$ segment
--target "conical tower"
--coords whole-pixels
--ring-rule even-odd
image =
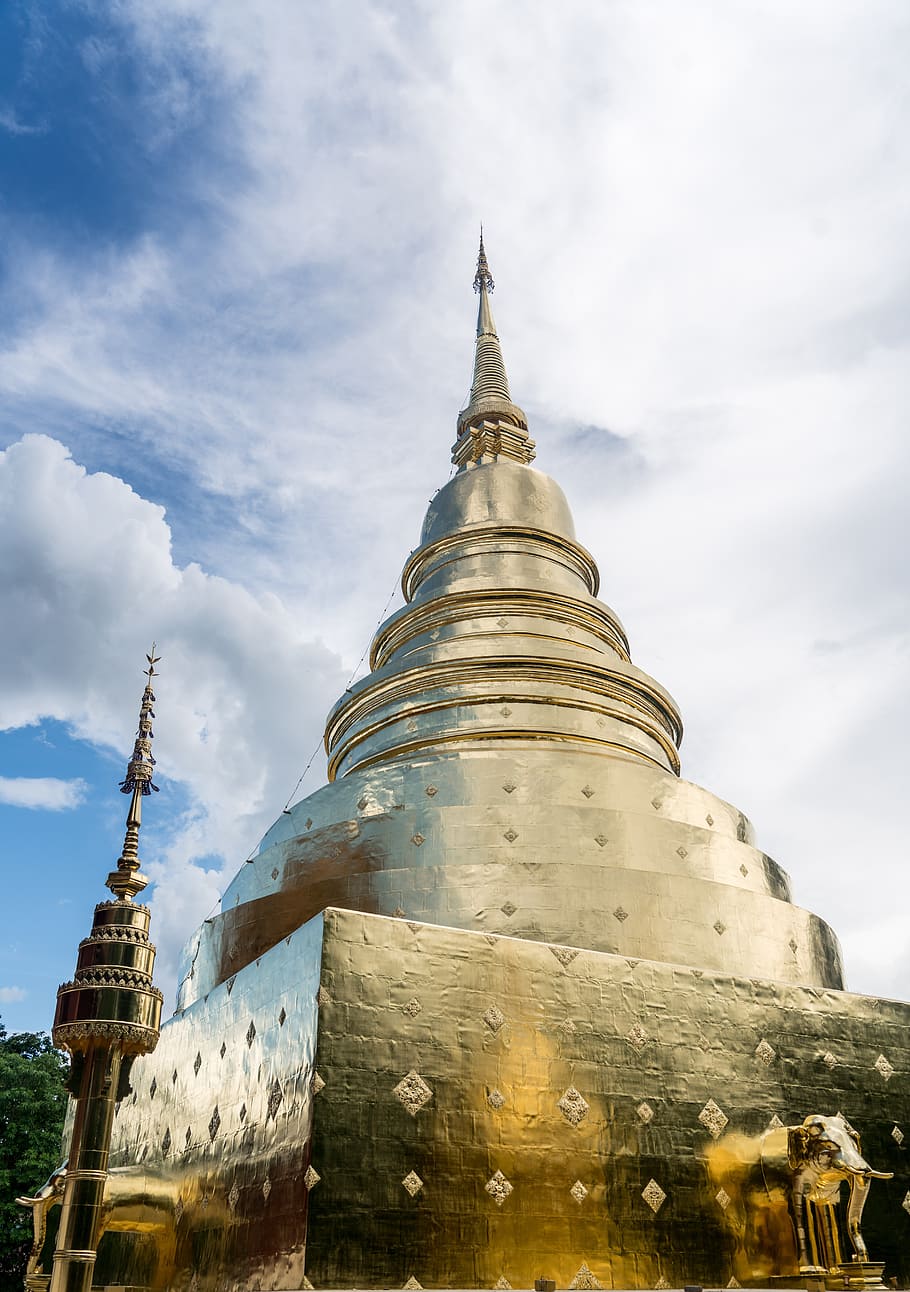
[[[70,1085],[73,1096],[73,1116],[59,1230],[50,1287],[52,1292],[90,1292],[102,1222],[102,1207],[115,1107],[129,1090],[129,1071],[137,1056],[151,1053],[158,1043],[163,995],[151,984],[156,950],[149,940],[150,910],[132,900],[149,882],[140,872],[138,849],[142,799],[153,791],[153,679],[158,658],[153,647],[149,655],[136,739],[121,790],[131,795],[122,854],[106,882],[116,899],[96,905],[91,933],[80,945],[74,980],[59,987],[53,1030],[54,1045],[71,1053],[72,1067]]]
[[[859,1225],[875,1168],[867,1232],[890,1277],[910,1280],[910,1178],[898,1155],[910,1117],[910,1006],[847,994],[836,937],[820,918],[792,903],[788,875],[758,847],[751,824],[738,809],[680,777],[681,716],[670,694],[634,662],[621,620],[600,598],[597,562],[578,541],[563,491],[536,467],[525,415],[513,400],[490,303],[492,277],[482,244],[474,285],[480,297],[471,396],[458,418],[453,477],[434,497],[402,577],[405,605],[377,629],[369,674],[343,695],[326,720],[329,784],[282,814],[186,948],[177,1011],[154,1054],[135,1063],[136,1102],[118,1118],[105,1200],[109,1228],[96,1272],[99,1285],[129,1284],[141,1268],[149,1286],[180,1289],[528,1287],[542,1275],[561,1288],[721,1286],[876,1286],[883,1268],[868,1261]],[[849,1207],[838,1206],[838,1190],[849,1181]]]

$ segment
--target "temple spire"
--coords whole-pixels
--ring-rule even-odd
[[[453,450],[453,462],[460,467],[504,457],[527,464],[534,459],[534,446],[527,433],[527,422],[524,412],[512,401],[501,347],[490,304],[490,295],[494,289],[494,282],[486,256],[481,228],[479,251],[473,287],[479,295],[473,379],[468,405],[458,417],[458,439]]]
[[[144,671],[147,681],[142,698],[136,739],[124,780],[120,784],[121,793],[131,794],[123,849],[115,870],[109,874],[106,884],[119,900],[128,901],[147,886],[148,881],[139,871],[138,841],[141,824],[141,799],[159,788],[151,781],[155,762],[152,752],[154,706],[155,698],[151,680],[157,675],[154,665],[161,659],[155,655],[155,643],[147,656],[148,668]]]

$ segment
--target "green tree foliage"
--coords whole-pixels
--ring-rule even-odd
[[[64,1084],[68,1070],[66,1058],[53,1047],[47,1034],[22,1033],[8,1034],[0,1021],[0,1289],[20,1289],[32,1236],[31,1213],[15,1203],[16,1196],[34,1194],[62,1159],[61,1140],[67,1097]]]

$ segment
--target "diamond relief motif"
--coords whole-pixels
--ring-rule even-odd
[[[425,840],[425,837],[419,832],[415,832],[415,834],[411,836],[411,842],[415,847],[420,847]]]
[[[276,880],[280,873],[278,867],[273,867],[271,872],[271,876],[272,880]]]
[[[502,789],[508,794],[512,794],[517,787],[515,783],[511,781],[508,781],[503,784]]]
[[[614,917],[618,922],[623,923],[629,918],[629,913],[620,905],[612,912]]]
[[[493,1286],[493,1292],[511,1292],[512,1286],[510,1282],[502,1275]]]
[[[216,1105],[208,1125],[210,1140],[214,1140],[221,1123],[220,1113]]]
[[[714,825],[714,819],[710,813],[706,815],[705,820],[709,827]]]
[[[194,1074],[197,1076],[202,1063],[201,1053],[197,1052],[197,1054],[193,1064]]]
[[[882,1053],[880,1054],[875,1062],[874,1067],[886,1082],[890,1079],[894,1072],[894,1068]]]
[[[587,784],[582,788],[581,792],[585,797],[589,799],[595,794],[595,790],[588,784]]]
[[[393,1088],[393,1093],[399,1100],[411,1116],[415,1116],[432,1097],[432,1090],[419,1074],[413,1069]]]
[[[607,844],[608,840],[606,836],[601,833],[595,836],[595,842],[602,848]]]
[[[405,917],[406,913],[404,909],[399,905],[395,909],[392,914],[393,918],[400,919]]]
[[[413,996],[403,1007],[403,1012],[413,1019],[421,1012],[422,1006],[419,1000]]]
[[[719,936],[721,936],[725,933],[726,929],[726,925],[719,919],[714,923],[713,927]]]
[[[910,1191],[908,1191],[904,1198],[902,1203],[902,1207],[910,1214]]]
[[[569,1191],[572,1196],[580,1205],[587,1196],[589,1191],[580,1180],[576,1180]]]
[[[783,1128],[784,1124],[780,1118],[775,1112],[772,1116],[769,1122],[769,1129],[778,1129]]]
[[[284,1024],[287,1018],[287,1014],[283,1006],[278,1016],[279,1027],[283,1027]]]
[[[507,901],[502,905],[501,910],[507,917],[511,917],[516,912],[517,908],[511,901]]]
[[[899,1127],[896,1125],[892,1128],[891,1136],[899,1146],[902,1144],[905,1137],[903,1133]]]
[[[245,1120],[247,1115],[247,1109],[245,1103],[243,1103],[239,1111],[239,1119],[242,1124]]]
[[[272,1190],[272,1184],[268,1176],[267,1176],[263,1184],[261,1189],[264,1200],[267,1202]]]
[[[333,999],[328,989],[323,985],[321,985],[317,993],[316,999],[319,1006],[325,1006],[333,1004]]]
[[[491,1196],[498,1206],[502,1206],[513,1190],[513,1186],[511,1184],[501,1171],[497,1170],[486,1184],[485,1189]]]
[[[228,1204],[231,1211],[234,1211],[239,1200],[240,1192],[236,1180],[232,1184],[228,1197]]]
[[[626,1036],[627,1042],[639,1053],[645,1048],[649,1036],[641,1024],[636,1023],[630,1029]]]
[[[311,1087],[313,1095],[317,1095],[326,1087],[326,1082],[316,1070],[313,1075],[311,1083]]]
[[[169,1128],[166,1128],[161,1144],[162,1151],[166,1156],[169,1151],[171,1146],[171,1137]]]
[[[646,1102],[642,1102],[636,1109],[637,1115],[644,1124],[649,1124],[652,1120],[654,1116],[654,1112],[650,1105]]]
[[[493,1109],[497,1111],[503,1107],[506,1101],[504,1096],[496,1087],[487,1094],[487,1102]]]
[[[422,1189],[424,1183],[416,1172],[412,1170],[402,1179],[401,1183],[412,1198]]]
[[[561,946],[550,945],[549,949],[562,966],[566,967],[576,958],[579,953],[578,949]]]
[[[436,785],[428,785],[425,790],[426,795],[431,798],[435,796],[438,791]]]
[[[487,1009],[482,1016],[483,1021],[494,1034],[502,1027],[505,1021],[505,1017],[495,1004]]]
[[[795,940],[796,939],[791,938],[788,944],[793,954],[797,954],[796,953],[798,949],[798,945]]]
[[[663,801],[656,797],[651,800],[652,807],[656,810],[660,810]]]
[[[603,1286],[584,1261],[569,1284],[570,1292],[595,1292]]]
[[[253,1021],[251,1021],[246,1034],[246,1041],[248,1048],[251,1047],[256,1035],[256,1029]]]
[[[766,1066],[770,1066],[776,1056],[776,1052],[772,1046],[763,1038],[757,1046],[754,1052],[756,1057]]]
[[[680,845],[676,850],[681,859],[685,859],[688,855],[688,850],[684,846]]]
[[[574,1086],[569,1086],[557,1103],[557,1106],[568,1123],[576,1127],[582,1122],[589,1112],[589,1105],[580,1093]]]
[[[267,1119],[274,1119],[283,1100],[283,1095],[277,1078],[272,1084],[270,1088],[267,1103]]]
[[[510,828],[504,833],[503,837],[511,843],[515,841],[519,837],[517,832],[514,829]]]
[[[713,1099],[710,1099],[704,1107],[698,1117],[699,1122],[707,1129],[713,1138],[717,1139],[727,1125],[730,1120]]]
[[[311,817],[308,817],[305,823],[305,828],[308,830],[312,827],[313,821]]]
[[[219,1053],[221,1058],[223,1059],[227,1050],[226,1042],[222,1042]]]
[[[417,730],[417,722],[413,719],[411,719],[407,722],[406,727],[409,732],[413,732]]]
[[[511,716],[512,710],[507,706],[505,706],[500,709],[500,713],[503,717],[507,717]]]
[[[423,1292],[422,1286],[412,1274],[403,1286],[404,1292]]]
[[[659,1211],[666,1199],[666,1195],[664,1191],[656,1181],[652,1177],[640,1195],[655,1214]]]
[[[749,871],[747,866],[743,862],[739,868],[740,872],[744,878],[748,876]]]
[[[508,623],[507,617],[501,616],[496,620],[497,624],[500,628],[504,628]]]
[[[716,1201],[724,1212],[731,1202],[730,1197],[722,1187],[715,1196]]]
[[[182,1200],[179,1197],[174,1207],[174,1214],[176,1223],[179,1224],[181,1218],[184,1211],[184,1205]]]
[[[836,1066],[838,1062],[837,1058],[829,1051],[823,1055],[822,1060],[829,1069],[830,1070]]]
[[[322,1180],[319,1174],[313,1167],[311,1163],[307,1168],[303,1178],[306,1187],[309,1192]]]

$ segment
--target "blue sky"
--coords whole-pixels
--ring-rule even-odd
[[[162,986],[172,992],[177,950],[286,801],[393,590],[431,494],[447,479],[455,418],[470,379],[475,233],[482,218],[497,286],[496,311],[515,397],[530,414],[541,466],[563,484],[639,662],[677,696],[686,724],[682,773],[736,803],[755,821],[761,843],[792,875],[797,900],[831,920],[842,939],[852,987],[908,996],[903,732],[910,716],[905,558],[910,321],[908,66],[910,21],[901,3],[586,3],[529,7],[521,0],[468,0],[456,6],[171,0],[69,0],[43,5],[13,0],[0,10],[0,620],[0,830],[7,899],[0,914],[0,1012],[11,1027],[45,1027],[121,841],[124,803],[116,788],[130,751],[149,642],[161,645],[157,741],[162,792],[147,804],[142,851],[150,875]],[[317,756],[304,789],[321,784],[325,763]]]

